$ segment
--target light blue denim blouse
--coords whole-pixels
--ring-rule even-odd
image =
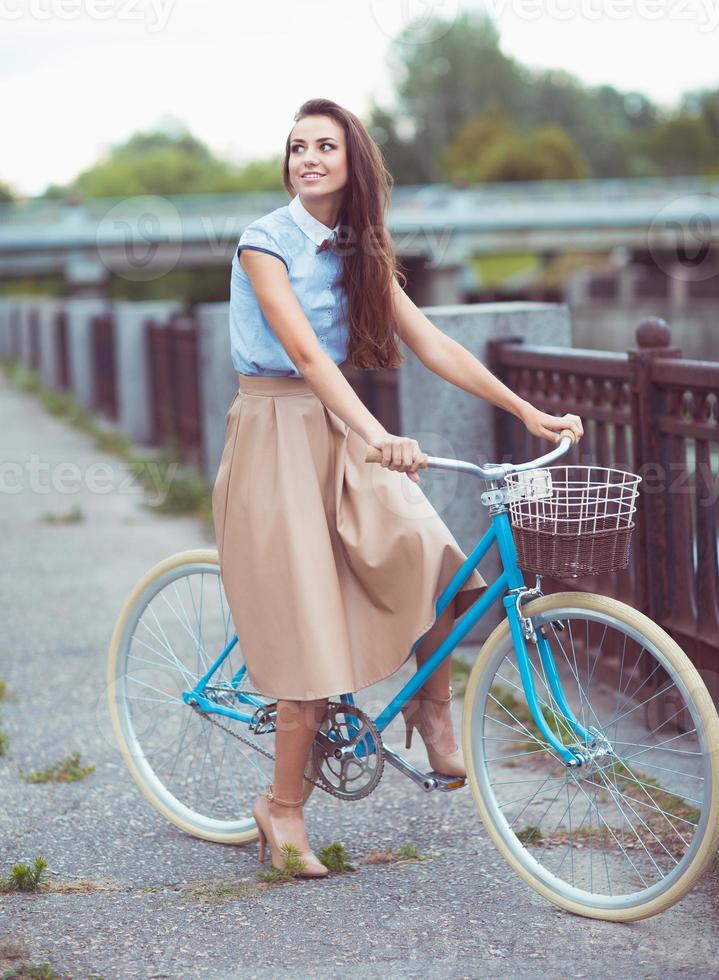
[[[298,194],[289,203],[252,222],[243,232],[232,260],[230,297],[230,352],[235,371],[247,375],[278,376],[301,376],[261,310],[249,278],[239,261],[241,249],[254,249],[277,256],[287,267],[290,283],[309,322],[315,331],[321,348],[339,365],[347,358],[348,326],[345,317],[346,292],[338,281],[342,268],[342,257],[328,250],[317,253],[317,248],[325,239],[336,236],[340,224],[331,229],[320,222],[305,209]]]

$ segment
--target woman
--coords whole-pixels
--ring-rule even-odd
[[[520,417],[532,433],[556,441],[560,428],[569,427],[582,434],[579,418],[547,416],[516,396],[467,351],[432,325],[402,290],[391,240],[384,224],[391,180],[379,151],[358,117],[330,100],[316,99],[302,105],[286,143],[282,178],[292,201],[247,226],[232,262],[230,317],[231,355],[240,386],[228,412],[225,445],[213,492],[213,511],[222,579],[253,689],[277,700],[274,781],[252,808],[260,836],[260,860],[269,841],[273,866],[282,867],[281,843],[290,842],[301,850],[304,877],[326,876],[327,869],[310,850],[302,813],[303,780],[310,749],[329,697],[357,691],[395,672],[414,653],[420,666],[487,585],[476,570],[441,616],[435,618],[435,600],[467,557],[420,489],[408,503],[405,477],[418,484],[422,454],[417,440],[389,433],[364,406],[337,365],[345,361],[360,369],[400,366],[399,337],[429,366],[448,380]],[[404,711],[408,739],[414,726],[421,733],[433,769],[449,774],[466,775],[453,733],[450,709],[450,660],[448,656]],[[368,444],[382,450],[382,467],[365,463]]]

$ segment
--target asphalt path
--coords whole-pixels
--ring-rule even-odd
[[[50,963],[60,976],[260,978],[278,977],[459,977],[716,977],[719,973],[719,875],[709,872],[688,897],[663,915],[639,923],[618,925],[575,917],[551,906],[524,885],[498,855],[480,823],[468,788],[449,794],[425,794],[388,766],[377,790],[363,801],[347,804],[316,790],[305,808],[312,847],[341,840],[353,858],[410,843],[429,859],[386,864],[359,864],[355,873],[267,888],[250,887],[245,895],[209,898],[216,882],[255,882],[257,843],[232,848],[191,838],[168,823],[144,801],[122,762],[111,732],[105,697],[105,664],[111,632],[122,603],[137,579],[158,560],[186,548],[215,546],[195,519],[151,514],[141,507],[144,495],[115,457],[98,453],[89,437],[46,413],[36,398],[16,390],[0,375],[0,541],[0,675],[9,692],[0,705],[0,718],[9,750],[0,760],[0,875],[17,862],[45,857],[50,892],[0,896],[0,973],[18,964],[8,943],[21,943],[29,961]],[[76,783],[29,784],[17,771],[39,769],[75,751],[96,771]],[[74,506],[81,507],[82,521],[51,524],[42,515],[66,513]],[[402,749],[402,727],[395,722],[388,731],[388,745]],[[378,696],[398,689],[399,674],[374,690]],[[425,761],[417,735],[411,758]],[[458,727],[462,700],[454,704]]]

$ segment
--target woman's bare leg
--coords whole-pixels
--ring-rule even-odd
[[[450,754],[458,746],[454,736],[450,706],[424,700],[422,710],[429,723],[432,743],[437,752]],[[454,603],[450,603],[434,624],[415,651],[418,668],[422,666],[448,635],[455,623],[454,610]],[[447,697],[451,680],[451,654],[442,661],[420,690],[433,697]]]
[[[312,743],[326,709],[327,698],[310,701],[278,700],[275,739],[276,754],[273,783],[273,793],[282,800],[295,801],[302,797],[304,789],[304,774]],[[309,849],[302,807],[287,807],[270,802],[269,806],[273,824],[279,840],[289,841],[303,851]]]

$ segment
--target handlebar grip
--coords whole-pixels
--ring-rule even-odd
[[[367,448],[367,452],[365,460],[368,463],[372,462],[381,463],[382,459],[382,451],[373,446],[369,445]],[[426,456],[418,462],[417,468],[428,468],[428,462]]]
[[[563,429],[560,433],[560,440],[565,437],[569,438],[574,445],[575,443],[575,435],[573,431],[569,429]]]

